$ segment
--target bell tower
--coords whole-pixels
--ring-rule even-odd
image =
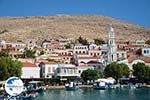
[[[108,63],[116,62],[117,60],[117,50],[116,52],[117,48],[115,41],[115,33],[113,28],[111,24],[110,26],[109,34],[108,47],[109,48],[108,55]]]

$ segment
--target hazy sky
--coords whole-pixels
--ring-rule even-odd
[[[131,22],[136,24],[145,26],[146,27],[150,27],[150,0],[0,0],[0,16],[46,16],[60,14],[70,14],[75,15],[73,14],[90,15],[103,15],[108,16],[119,19],[124,21]]]

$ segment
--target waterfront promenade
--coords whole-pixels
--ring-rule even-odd
[[[43,88],[50,89],[65,89],[65,86],[64,85],[60,86],[50,86],[46,85],[48,86],[42,86]],[[92,88],[94,86],[92,85],[79,85],[79,88]],[[123,88],[128,87],[128,85],[123,85],[117,86],[119,85],[113,85],[116,87]],[[143,84],[142,87],[146,88],[150,88],[150,85],[147,85]]]

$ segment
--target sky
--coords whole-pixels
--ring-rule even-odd
[[[112,17],[126,22],[130,22],[136,24],[146,27],[150,28],[150,0],[0,0],[0,15],[1,17],[10,16],[48,16],[60,14],[80,15],[100,15]]]

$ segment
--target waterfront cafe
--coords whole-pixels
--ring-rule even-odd
[[[75,65],[67,64],[61,64],[63,65],[59,65],[58,69],[57,67],[56,75],[59,79],[60,78],[61,81],[71,81],[76,80],[79,76],[77,67],[73,66]]]

